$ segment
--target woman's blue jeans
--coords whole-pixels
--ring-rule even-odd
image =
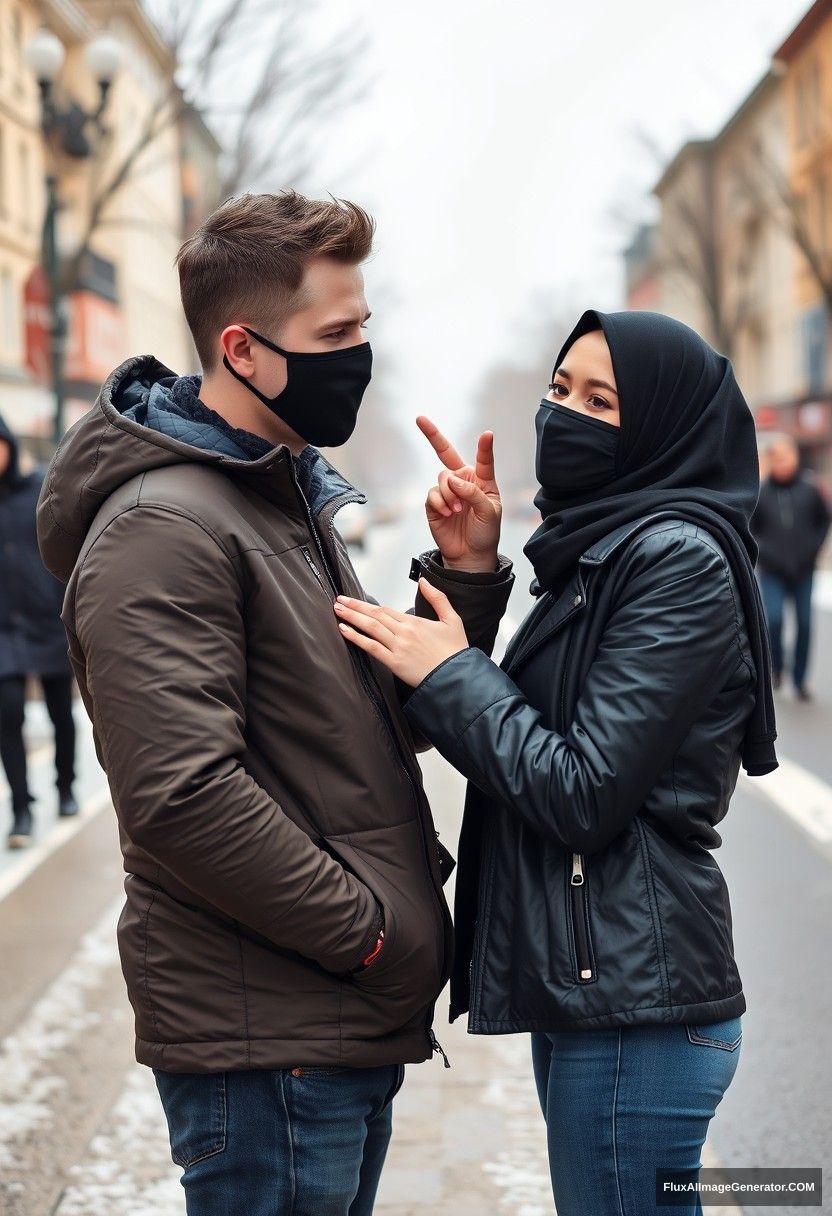
[[[535,1081],[546,1121],[551,1176],[558,1216],[646,1216],[651,1213],[697,1216],[703,1211],[695,1196],[682,1205],[656,1207],[656,1169],[698,1171],[709,1122],[736,1072],[741,1047],[741,1017],[706,1024],[640,1025],[606,1030],[583,1030],[531,1034]]]

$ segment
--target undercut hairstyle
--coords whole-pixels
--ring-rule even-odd
[[[217,361],[217,337],[227,325],[244,322],[273,338],[284,321],[301,306],[301,285],[307,261],[317,256],[328,256],[347,264],[361,264],[371,253],[375,224],[369,214],[357,204],[345,200],[313,201],[290,189],[274,194],[247,194],[231,199],[214,212],[182,245],[176,257],[183,309],[204,372],[212,371]]]

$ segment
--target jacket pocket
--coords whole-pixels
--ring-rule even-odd
[[[573,852],[571,858],[571,865],[566,869],[568,886],[567,901],[571,926],[573,959],[576,979],[581,983],[591,982],[597,979],[597,975],[592,945],[586,868],[584,854]]]
[[[326,837],[324,843],[343,865],[368,887],[383,909],[385,918],[385,943],[378,957],[370,966],[343,980],[341,1013],[344,1036],[367,1037],[398,1030],[434,1002],[440,991],[444,948],[444,924],[427,868],[420,863],[423,852],[420,826],[415,819],[402,824],[349,834],[349,839]]]
[[[741,1016],[734,1017],[716,1022],[686,1024],[687,1035],[691,1044],[707,1046],[733,1052],[739,1047],[742,1041],[742,1035]]]
[[[225,1150],[226,1144],[227,1122],[226,1073],[174,1073],[153,1069],[154,1075],[168,1124],[172,1161],[184,1169]]]

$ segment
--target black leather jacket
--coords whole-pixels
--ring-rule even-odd
[[[457,654],[433,671],[406,702],[407,717],[469,781],[460,848],[456,906],[457,949],[451,992],[451,1019],[469,1009],[469,1030],[486,1033],[719,1020],[741,1014],[747,1007],[733,953],[731,912],[726,884],[712,851],[722,843],[715,826],[725,815],[737,780],[744,727],[753,705],[755,673],[738,592],[724,553],[709,532],[666,511],[623,525],[586,551],[561,595],[542,597],[520,628],[500,667],[474,647]]]

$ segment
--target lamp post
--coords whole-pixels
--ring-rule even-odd
[[[87,134],[88,127],[94,132],[93,139],[100,137],[104,130],[102,120],[112,81],[120,63],[121,55],[118,42],[106,33],[99,35],[85,47],[85,62],[99,85],[99,103],[93,111],[87,111],[70,97],[63,101],[56,97],[55,84],[65,58],[65,47],[52,32],[44,28],[37,32],[25,49],[25,60],[39,83],[41,107],[41,127],[46,151],[45,206],[41,242],[41,261],[48,285],[50,306],[50,348],[53,397],[53,436],[55,444],[59,443],[63,432],[65,391],[64,378],[64,359],[69,326],[65,286],[62,280],[57,238],[57,219],[61,206],[57,168],[61,154],[77,160],[88,159],[94,153],[94,144]]]

